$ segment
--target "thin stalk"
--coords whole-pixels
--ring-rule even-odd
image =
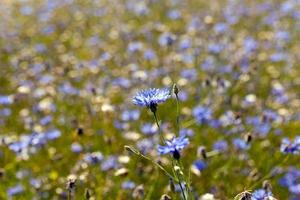
[[[157,112],[153,112],[153,115],[155,119],[156,124],[159,130],[159,134],[161,139],[163,143],[165,143],[165,139],[161,131],[161,130],[158,120],[156,113]]]
[[[179,137],[180,125],[180,113],[179,108],[180,110],[179,105],[179,99],[177,93],[176,96],[176,106],[177,114],[176,118],[177,128],[177,133]]]
[[[183,195],[184,200],[187,200],[187,198],[185,194],[185,192],[183,188],[181,183],[180,176],[178,173],[178,171],[176,171],[177,176],[179,181],[179,184],[181,191]]]
[[[151,162],[161,169],[161,170],[165,172],[165,173],[168,177],[173,179],[174,180],[178,182],[178,180],[176,179],[171,175],[159,164],[152,160],[146,156],[145,156],[142,154],[140,154],[141,157]]]
[[[176,118],[177,128],[177,134],[179,137],[180,125],[180,114],[179,99],[177,93],[175,94],[176,98],[176,108],[177,114]],[[182,170],[184,179],[186,183],[186,189],[185,187],[187,194],[189,194],[190,186],[189,187],[190,182],[189,178],[191,177],[189,176],[188,180],[185,176],[184,173],[184,169],[182,164],[180,160],[177,161],[177,162],[179,166]]]
[[[154,161],[150,158],[144,155],[140,152],[134,148],[133,147],[125,146],[125,148],[131,149],[129,150],[138,156],[150,162],[156,166],[160,169],[170,178],[171,178],[177,182],[179,181],[173,177],[175,176],[173,176],[162,166],[158,163]]]
[[[187,200],[185,196],[185,194],[183,188],[181,184],[180,177],[179,177],[177,172],[175,171],[174,170],[175,165],[174,164],[174,159],[171,155],[170,157],[172,161],[172,171],[174,175],[178,181],[179,185],[181,189],[182,195],[183,193],[184,200]],[[165,139],[161,131],[161,130],[158,120],[156,113],[157,112],[152,112],[154,116],[156,124],[159,130],[159,134],[163,143],[165,144]]]
[[[186,176],[184,174],[184,168],[182,164],[181,160],[178,160],[177,162],[179,166],[182,170],[184,179],[186,183],[186,190],[188,195],[190,191],[190,188],[189,190],[190,187],[190,173],[187,179]]]

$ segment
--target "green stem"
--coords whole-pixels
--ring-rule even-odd
[[[153,112],[153,115],[155,119],[155,121],[159,131],[159,134],[163,144],[165,144],[165,139],[161,130],[158,120],[156,113],[157,112]]]
[[[190,173],[187,179],[186,176],[183,174],[183,176],[186,183],[186,191],[188,195],[190,191]],[[176,161],[178,162],[178,164],[182,170],[182,171],[184,174],[184,168],[182,164],[181,160]]]
[[[175,165],[174,164],[174,159],[171,155],[170,157],[172,161],[172,171],[177,180],[177,182],[178,182],[182,192],[184,199],[185,200],[187,200],[185,196],[185,194],[183,188],[181,184],[180,178],[177,172],[175,171],[174,170]],[[152,112],[154,116],[156,124],[159,130],[159,134],[163,143],[165,144],[165,139],[162,133],[157,117],[156,112]]]
[[[177,114],[176,118],[177,128],[177,133],[179,136],[180,126],[180,119],[179,104],[179,99],[177,93],[176,95],[176,106]]]
[[[176,171],[177,176],[179,181],[179,185],[182,193],[183,195],[184,200],[188,200],[187,199],[185,195],[185,192],[183,188],[181,183],[180,176],[178,173],[178,171]]]
[[[150,158],[144,155],[136,149],[132,147],[128,146],[125,146],[125,149],[129,149],[130,151],[131,152],[132,152],[138,156],[148,161],[149,161],[160,169],[170,178],[176,181],[177,182],[179,181],[173,177],[165,168],[156,162],[154,161]]]
[[[176,96],[176,108],[177,114],[176,118],[177,128],[177,134],[179,137],[180,125],[180,114],[179,99],[177,94],[175,94]],[[188,196],[189,193],[189,191],[190,185],[189,187],[190,181],[190,176],[188,179],[183,175],[184,179],[186,183],[186,189],[185,187]],[[182,170],[183,173],[184,169],[182,164],[181,161],[177,161],[177,163]]]

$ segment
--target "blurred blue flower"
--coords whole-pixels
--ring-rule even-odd
[[[137,120],[140,116],[140,111],[138,110],[127,110],[123,111],[121,115],[121,119],[124,121],[132,121]]]
[[[154,144],[153,140],[149,139],[141,139],[143,140],[139,140],[136,145],[139,150],[144,154],[146,154],[151,150],[153,149]]]
[[[99,152],[95,152],[86,154],[85,155],[83,159],[85,161],[88,163],[92,164],[96,164],[102,161],[103,159],[103,155],[102,153],[98,151]]]
[[[147,135],[151,135],[156,133],[158,129],[156,125],[154,124],[149,123],[145,123],[141,128],[142,133],[146,134]]]
[[[30,185],[36,189],[40,188],[42,185],[42,181],[39,179],[31,178],[29,182],[30,182]]]
[[[117,158],[116,156],[109,156],[109,157],[102,161],[101,166],[101,170],[103,171],[107,171],[111,169],[114,169],[118,167],[118,163]]]
[[[179,48],[182,50],[187,49],[191,47],[191,41],[188,39],[184,39],[182,40],[181,40],[179,44]]]
[[[64,82],[63,84],[59,86],[58,91],[63,94],[76,95],[79,93],[79,90],[74,87],[69,83],[68,82]]]
[[[188,99],[188,93],[185,91],[180,91],[178,95],[179,100],[182,101],[187,101]]]
[[[9,105],[13,103],[13,97],[9,95],[0,95],[0,105]]]
[[[131,83],[129,79],[122,77],[121,77],[114,79],[112,82],[112,84],[118,86],[128,89],[131,85]]]
[[[31,6],[27,5],[26,6],[22,6],[20,9],[20,13],[24,15],[28,15],[32,14],[33,10],[33,8]]]
[[[158,152],[161,154],[165,154],[179,152],[189,144],[189,139],[183,136],[180,137],[176,138],[171,139],[173,140],[167,141],[165,143],[166,146],[164,146],[158,145]]]
[[[0,116],[5,116],[6,117],[11,115],[11,109],[7,108],[3,108],[5,109],[1,109],[0,112]]]
[[[147,90],[143,90],[137,93],[133,98],[133,102],[135,105],[144,106],[150,108],[153,106],[157,107],[157,104],[165,102],[167,99],[171,97],[170,92],[170,90],[165,88],[166,89],[161,89],[151,88]]]
[[[217,43],[211,43],[209,44],[208,45],[208,52],[216,54],[221,53],[221,52],[224,48],[224,45]]]
[[[14,142],[10,144],[9,145],[9,149],[15,152],[15,153],[19,153],[24,149],[26,149],[29,145],[29,143],[28,142],[24,142],[20,141],[18,142]]]
[[[194,68],[190,68],[192,69],[183,69],[180,73],[181,77],[182,77],[190,81],[194,81],[197,80],[198,73],[196,69]]]
[[[75,153],[80,153],[81,152],[83,148],[82,147],[79,143],[75,142],[71,144],[71,151]]]
[[[181,16],[181,15],[180,11],[176,10],[172,10],[167,13],[167,14],[170,19],[176,20],[180,18]]]
[[[216,63],[215,59],[212,57],[208,57],[201,63],[200,68],[201,66],[202,70],[207,71],[213,71],[215,69]]]
[[[246,119],[246,123],[252,125],[254,129],[254,132],[263,137],[264,137],[268,134],[271,129],[271,125],[270,121],[266,119],[267,120],[262,120],[261,117],[257,116],[255,117],[247,117]]]
[[[300,182],[299,184],[290,186],[289,189],[290,192],[297,195],[300,195]]]
[[[217,23],[214,27],[214,31],[217,33],[226,33],[224,32],[228,31],[228,25],[225,23]]]
[[[45,125],[49,124],[52,120],[52,116],[48,115],[49,116],[46,116],[40,119],[40,123],[41,125]]]
[[[236,148],[239,150],[244,150],[249,149],[250,146],[249,146],[245,140],[239,138],[235,138],[233,141],[233,144],[235,147]]]
[[[45,134],[45,138],[49,140],[53,140],[59,138],[61,136],[61,132],[57,129],[52,129],[54,130],[49,130],[44,133]]]
[[[280,104],[283,104],[288,102],[289,98],[287,94],[286,93],[285,89],[280,83],[276,82],[272,85],[272,87],[271,94],[275,97],[275,101]]]
[[[140,16],[144,16],[148,15],[149,11],[149,10],[146,4],[144,3],[146,2],[140,1],[138,2],[140,3],[128,3],[127,5],[129,6],[130,10],[132,10],[136,15]]]
[[[220,151],[221,152],[226,151],[228,149],[228,145],[227,141],[223,140],[220,140],[216,141],[213,145],[213,149],[216,150]]]
[[[41,43],[39,43],[35,45],[35,49],[38,53],[42,53],[46,51],[47,49],[45,45]]]
[[[207,168],[207,164],[202,160],[198,160],[193,163],[193,168],[194,166],[196,170],[197,168],[197,170],[202,171],[206,168]]]
[[[281,11],[284,13],[291,13],[295,6],[293,2],[291,1],[285,1],[281,4],[280,8],[280,12]]]
[[[143,44],[140,42],[131,42],[130,44],[129,42],[128,48],[127,48],[129,53],[134,53],[141,50],[143,48]]]
[[[161,46],[168,46],[172,45],[175,40],[175,35],[168,33],[162,33],[164,34],[160,34],[162,35],[160,36],[158,41]]]
[[[144,55],[144,59],[148,60],[152,60],[156,58],[156,55],[154,51],[153,50],[149,50],[149,49],[145,51],[143,57]]]
[[[270,60],[273,62],[279,62],[288,60],[288,54],[281,52],[276,52],[270,55]]]
[[[106,61],[110,59],[112,57],[110,53],[109,52],[105,52],[100,56],[102,57],[100,57],[102,61]]]
[[[268,198],[268,197],[272,197],[272,193],[269,191],[267,191],[263,189],[257,189],[259,190],[255,190],[252,194],[251,200],[264,200]]]
[[[42,29],[42,31],[45,35],[49,35],[55,32],[56,28],[54,25],[51,24],[47,26]]]
[[[12,196],[22,193],[24,191],[24,187],[21,185],[19,184],[15,186],[8,189],[7,191],[7,195],[11,197]]]
[[[245,37],[244,43],[244,47],[247,53],[250,53],[254,51],[258,48],[258,43],[251,37],[247,37],[246,39]]]
[[[298,137],[295,137],[294,141],[291,141],[291,140],[287,138],[283,138],[281,142],[281,146],[280,148],[281,152],[286,153],[299,154],[300,152],[300,136],[296,136]]]
[[[200,106],[198,106],[194,108],[192,112],[194,117],[195,117],[196,121],[200,124],[208,123],[212,118],[212,112],[210,108],[208,107]]]
[[[181,52],[180,57],[185,64],[192,64],[194,61],[194,57],[195,59],[194,55],[188,52],[184,52],[186,53],[182,53]]]
[[[128,123],[126,122],[122,122],[118,120],[114,120],[114,126],[116,129],[123,130],[127,128],[128,128]]]
[[[295,185],[300,184],[300,170],[298,170],[294,167],[291,167],[285,175],[279,180],[279,184],[284,187],[290,187]]]
[[[222,125],[222,126],[227,127],[225,126],[237,125],[241,123],[241,119],[236,117],[236,115],[233,111],[229,110],[225,112],[220,118],[220,120],[219,120]]]
[[[124,189],[134,189],[136,185],[134,182],[130,181],[125,181],[123,182],[121,187]]]
[[[286,31],[277,31],[275,34],[275,38],[276,40],[289,41],[290,39],[290,33]]]
[[[184,128],[182,129],[180,129],[179,134],[179,135],[184,137],[189,136],[189,137],[194,135],[194,131],[192,129]]]

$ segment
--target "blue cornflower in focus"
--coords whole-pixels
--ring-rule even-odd
[[[133,102],[135,105],[144,106],[150,108],[152,112],[156,112],[157,105],[166,101],[171,96],[170,91],[170,90],[166,88],[164,89],[150,88],[150,89],[139,91],[133,98]]]
[[[181,150],[186,147],[189,143],[189,139],[183,136],[176,138],[171,139],[173,140],[167,141],[165,142],[166,146],[163,146],[159,145],[158,148],[158,152],[161,154],[165,154],[172,153],[174,158],[177,159],[181,158],[180,157],[180,150]]]
[[[287,138],[283,138],[282,141],[281,146],[280,148],[281,152],[286,153],[298,154],[300,151],[300,136],[297,137],[293,140],[295,141],[291,141]]]
[[[272,193],[269,191],[263,189],[259,189],[255,191],[252,193],[252,195],[251,200],[264,200],[268,198],[272,197]]]

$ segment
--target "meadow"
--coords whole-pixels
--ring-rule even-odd
[[[300,0],[294,0],[139,0],[0,0],[0,200],[37,200],[42,199],[65,200],[125,200],[129,199],[166,200],[170,199],[201,200],[300,200]]]

